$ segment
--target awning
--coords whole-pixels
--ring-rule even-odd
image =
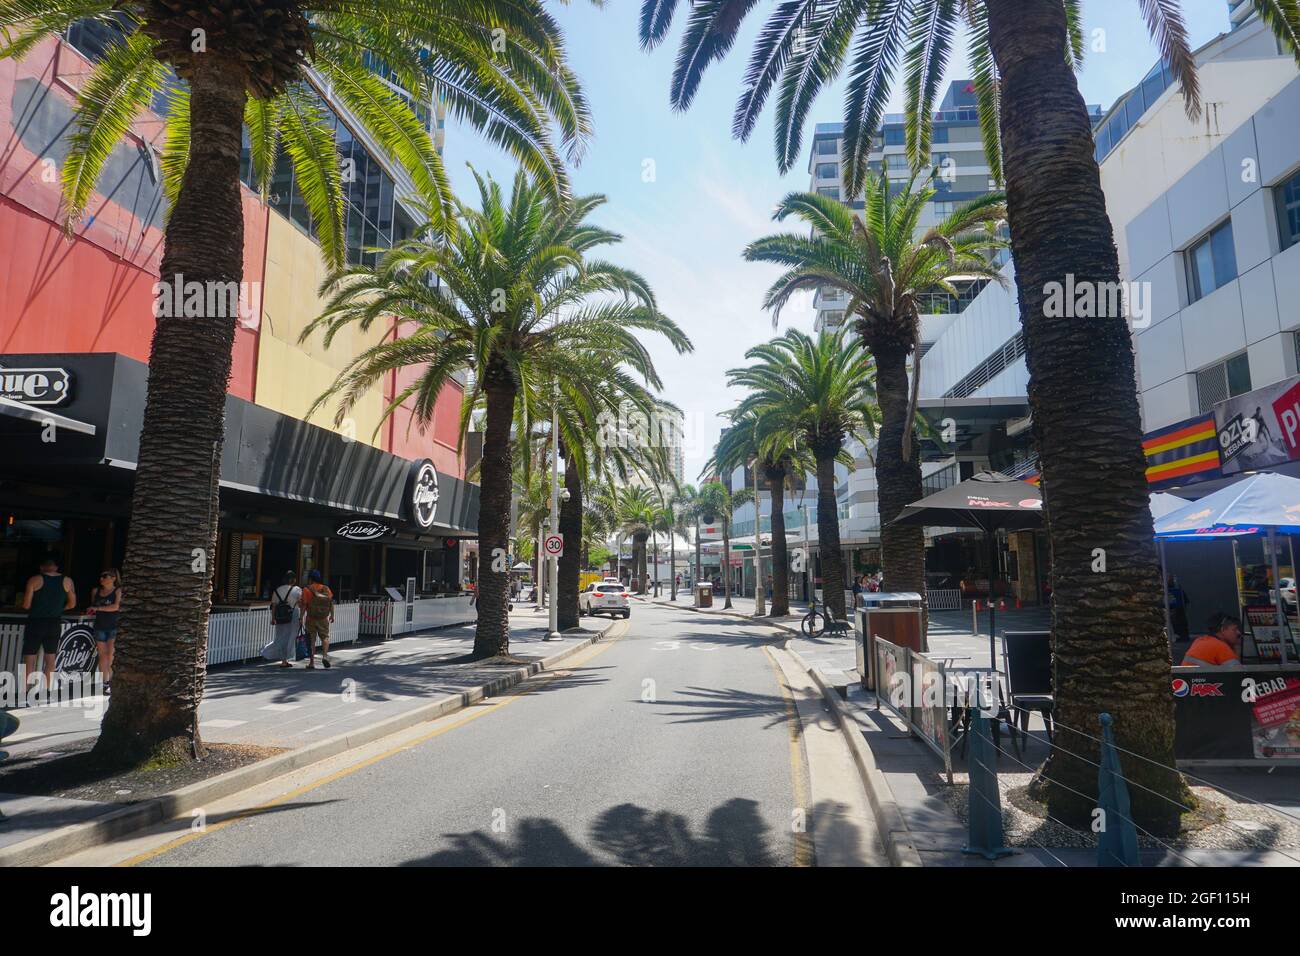
[[[91,436],[96,435],[96,427],[91,424],[69,418],[55,413],[46,408],[33,406],[0,396],[0,415],[30,421],[42,427],[52,423],[56,429]]]

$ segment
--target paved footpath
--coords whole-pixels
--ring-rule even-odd
[[[206,742],[251,744],[292,750],[356,730],[475,687],[500,676],[502,668],[456,661],[472,651],[474,628],[467,626],[400,636],[383,643],[346,644],[331,652],[332,668],[307,670],[303,661],[288,670],[268,661],[219,667],[209,672],[200,714],[201,732]],[[88,697],[71,706],[34,706],[15,711],[21,722],[18,732],[2,742],[12,759],[52,755],[74,743],[95,737],[107,703],[104,697]],[[0,793],[0,810],[8,818],[0,828],[0,848],[70,823],[88,820],[121,804]],[[583,631],[545,642],[547,615],[527,605],[511,614],[511,649],[514,656],[527,662],[560,653],[608,627],[612,622],[603,618],[583,618]]]

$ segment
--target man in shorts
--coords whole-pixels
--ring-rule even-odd
[[[58,559],[50,554],[40,564],[38,574],[29,578],[25,586],[22,606],[28,615],[23,640],[23,655],[24,673],[30,676],[36,669],[36,657],[38,652],[43,654],[43,668],[46,687],[51,687],[58,645],[62,631],[62,614],[76,605],[75,590],[72,580],[60,572]]]
[[[308,586],[303,589],[300,606],[302,610],[304,631],[308,648],[309,662],[306,669],[315,669],[315,647],[317,638],[321,639],[322,663],[327,670],[332,666],[328,656],[330,626],[334,621],[334,601],[332,591],[323,582],[322,574],[317,568],[308,572]]]

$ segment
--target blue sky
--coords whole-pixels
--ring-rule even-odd
[[[624,241],[606,256],[643,273],[656,291],[662,309],[684,328],[696,347],[694,353],[679,357],[668,346],[650,342],[668,397],[687,413],[686,478],[693,483],[724,421],[717,416],[735,404],[740,395],[725,384],[725,370],[743,363],[745,350],[777,334],[761,305],[762,295],[777,273],[776,268],[744,262],[739,256],[746,243],[774,229],[770,212],[785,192],[807,189],[806,155],[812,127],[805,131],[805,158],[785,177],[778,173],[773,148],[770,106],[748,144],[730,137],[731,117],[748,54],[767,4],[761,5],[728,57],[710,69],[688,114],[673,113],[668,104],[669,81],[684,14],[680,11],[669,43],[647,54],[637,44],[638,0],[611,0],[602,11],[581,0],[567,6],[551,5],[567,36],[571,61],[585,86],[593,113],[595,135],[573,179],[579,193],[604,193],[610,200],[592,219],[623,234]],[[1091,52],[1079,81],[1086,101],[1108,107],[1144,75],[1159,55],[1148,40],[1138,0],[1090,0],[1085,5],[1086,31],[1104,50]],[[505,181],[513,175],[513,163],[474,132],[448,121],[445,154],[455,190],[468,201],[477,194],[466,163]],[[1183,0],[1193,46],[1199,46],[1228,28],[1227,0]],[[812,123],[840,120],[842,83],[825,92],[810,115]],[[781,325],[812,329],[811,301],[796,301],[782,314]],[[964,48],[949,63],[948,80],[967,77]],[[890,110],[902,110],[902,100],[897,91]],[[652,161],[653,181],[642,175]]]

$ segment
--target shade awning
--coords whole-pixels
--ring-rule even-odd
[[[904,508],[892,523],[897,524],[945,527],[971,527],[990,532],[1002,529],[1015,530],[1042,527],[1043,499],[1038,487],[997,472],[983,472],[917,501]]]
[[[1258,473],[1217,491],[1168,514],[1155,522],[1156,536],[1162,538],[1214,538],[1258,534],[1270,527],[1284,533],[1300,533],[1300,479],[1273,473]]]
[[[33,406],[11,399],[0,397],[0,415],[30,421],[42,427],[52,423],[56,429],[89,436],[96,435],[96,427],[92,424],[86,423],[57,414],[46,408]]]

